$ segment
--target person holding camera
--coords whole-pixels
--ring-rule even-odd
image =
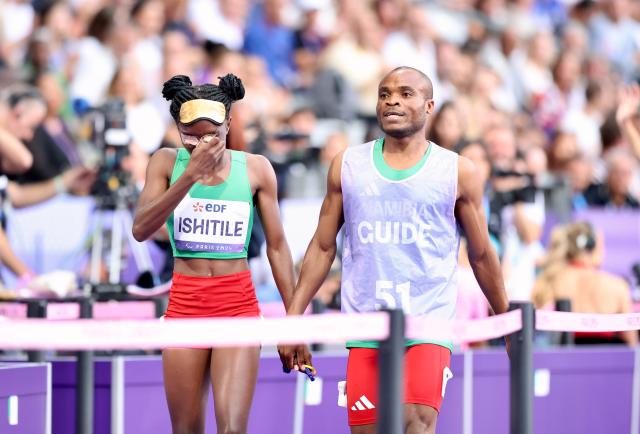
[[[29,106],[28,101],[18,101],[12,100],[8,92],[1,101],[0,109],[0,200],[4,200],[12,183],[8,182],[7,175],[17,175],[29,170],[33,162],[33,156],[16,133],[29,132],[29,127],[33,120],[33,115],[37,119],[38,113],[28,111],[34,107]],[[0,262],[14,274],[18,277],[18,286],[22,286],[28,283],[34,276],[33,272],[16,254],[11,246],[4,230],[4,214],[1,218],[3,224],[0,227]]]
[[[248,250],[255,206],[260,215],[266,238],[268,256],[276,283],[286,308],[291,300],[294,286],[293,262],[280,220],[275,173],[267,159],[261,156],[225,149],[232,103],[243,98],[245,91],[242,82],[232,73],[221,78],[218,85],[208,84],[193,86],[189,77],[176,75],[164,84],[162,96],[171,102],[170,110],[181,136],[183,149],[162,148],[154,153],[149,162],[145,184],[140,196],[133,226],[133,235],[139,242],[148,239],[164,226],[166,222],[175,260],[173,279],[165,318],[224,317],[258,317],[260,312],[247,260]],[[203,433],[208,380],[212,383],[218,433],[246,433],[249,413],[257,376],[260,346],[223,348],[168,348],[163,350],[164,385],[174,433]]]
[[[68,163],[63,166],[52,166],[51,148],[41,148],[38,139],[44,131],[43,122],[52,115],[50,104],[35,87],[20,85],[8,88],[2,100],[2,108],[0,112],[0,171],[13,179],[6,184],[7,197],[13,207],[20,208],[41,203],[59,194],[66,193],[81,195],[88,194],[90,187],[95,179],[95,174],[92,170],[81,165],[70,167]]]
[[[535,277],[536,262],[544,252],[540,242],[545,218],[545,204],[544,195],[536,186],[536,175],[546,170],[546,160],[535,147],[523,153],[519,152],[513,127],[506,125],[495,125],[486,131],[484,137],[492,168],[490,211],[490,226],[494,232],[499,234],[503,250],[502,264],[507,292],[510,300],[529,300]]]

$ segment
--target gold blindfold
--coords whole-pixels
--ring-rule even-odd
[[[226,109],[223,103],[204,99],[197,99],[184,102],[181,106],[179,115],[179,119],[182,124],[190,124],[199,120],[206,119],[211,121],[218,125],[222,124],[226,117]]]

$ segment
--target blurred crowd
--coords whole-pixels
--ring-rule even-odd
[[[119,98],[130,140],[116,167],[137,190],[143,185],[148,158],[158,147],[180,147],[179,136],[160,93],[162,83],[175,74],[189,75],[195,83],[214,82],[229,71],[241,77],[247,90],[245,99],[234,106],[228,147],[265,154],[277,171],[280,199],[322,198],[328,164],[344,148],[380,136],[374,116],[378,82],[393,66],[408,65],[425,72],[433,81],[436,113],[430,120],[429,139],[474,161],[486,185],[486,209],[491,237],[503,264],[507,288],[511,300],[530,300],[546,258],[543,230],[548,219],[568,224],[574,212],[588,208],[635,209],[640,208],[640,88],[640,2],[629,0],[83,0],[4,0],[0,5],[0,152],[3,172],[8,175],[6,200],[18,208],[41,202],[60,193],[89,194],[106,156],[96,141],[92,114]],[[12,264],[3,256],[4,263],[20,276],[29,272],[23,266]],[[324,295],[327,302],[337,303],[330,293]],[[463,283],[466,263],[461,255]]]

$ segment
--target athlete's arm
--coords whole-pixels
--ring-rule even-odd
[[[176,156],[176,151],[165,148],[159,150],[151,157],[147,169],[145,184],[138,201],[138,206],[133,225],[133,234],[135,239],[139,241],[146,240],[158,231],[195,182],[203,178],[210,176],[225,149],[225,142],[214,136],[209,135],[199,143],[192,153],[188,164],[182,175],[169,187],[169,183]]]
[[[248,155],[248,164],[255,176],[257,183],[255,202],[260,215],[265,234],[267,255],[277,287],[280,293],[286,309],[289,309],[295,283],[294,269],[290,249],[285,236],[281,221],[277,196],[277,185],[275,173],[269,161],[261,155]]]
[[[321,208],[317,229],[308,247],[304,257],[299,278],[291,305],[288,311],[289,316],[302,314],[326,278],[336,255],[337,247],[336,239],[343,222],[343,211],[341,179],[342,152],[334,158],[329,169],[327,184],[327,192]]]
[[[287,315],[298,315],[303,313],[325,279],[335,258],[337,249],[336,240],[337,235],[343,223],[342,193],[341,184],[341,169],[344,151],[334,158],[330,167],[327,182],[327,192],[322,205],[317,229],[308,247],[303,260],[300,276],[297,283],[292,302],[287,311]],[[278,351],[284,368],[289,370],[293,369],[300,370],[302,365],[311,365],[312,358],[306,345],[278,345]]]
[[[463,157],[458,157],[458,196],[455,207],[455,215],[467,239],[469,261],[479,285],[489,302],[496,315],[508,311],[508,301],[504,287],[504,283],[498,258],[489,240],[486,220],[482,205],[482,196],[483,192],[481,183],[476,173],[475,167],[471,161]]]
[[[139,198],[132,230],[135,239],[139,241],[146,240],[162,227],[168,217],[189,190],[195,181],[185,173],[169,188],[169,183],[171,171],[176,158],[175,150],[163,148],[154,153],[150,159],[146,173],[145,184]]]

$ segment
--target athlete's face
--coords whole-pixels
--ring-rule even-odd
[[[226,141],[228,130],[228,123],[230,119],[226,119],[221,125],[217,125],[207,120],[200,120],[188,126],[181,124],[178,127],[183,145],[187,151],[191,153],[202,139],[211,136],[219,138],[222,142]]]
[[[381,82],[378,89],[378,98],[376,108],[377,119],[380,127],[385,134],[392,137],[401,138],[410,136],[425,130],[427,116],[433,112],[434,104],[428,85],[419,73],[409,70],[398,70],[386,76]]]

